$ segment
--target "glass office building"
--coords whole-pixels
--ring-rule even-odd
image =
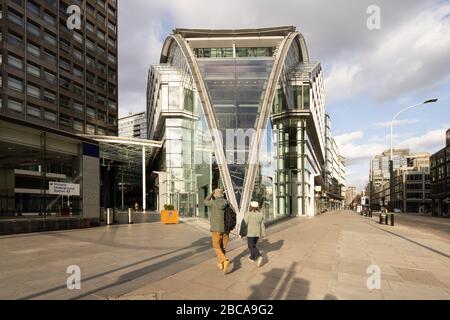
[[[250,201],[258,201],[268,221],[291,215],[310,216],[318,215],[324,189],[325,140],[325,114],[322,69],[320,63],[310,61],[304,38],[293,26],[259,29],[218,30],[177,29],[168,37],[163,46],[160,64],[151,66],[149,71],[147,97],[148,139],[163,142],[163,148],[154,152],[151,159],[153,175],[151,183],[158,195],[158,208],[162,209],[165,204],[173,204],[182,215],[206,217],[207,213],[202,200],[218,187],[223,188],[230,203],[242,215],[248,209]]]

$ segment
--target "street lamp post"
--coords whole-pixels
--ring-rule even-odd
[[[398,112],[393,118],[391,122],[390,148],[390,160],[389,164],[390,178],[390,202],[389,200],[391,212],[394,210],[393,205],[393,196],[394,192],[393,187],[394,189],[393,182],[393,176],[394,172],[393,167],[394,167],[393,160],[394,156],[393,139],[393,134],[394,124],[397,118],[404,112],[408,110],[419,106],[438,102],[438,98],[433,98],[435,99],[430,99],[418,104],[411,106],[405,108]]]

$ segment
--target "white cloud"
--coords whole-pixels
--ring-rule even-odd
[[[446,131],[450,128],[450,123],[439,129],[429,131],[424,134],[407,139],[397,144],[397,147],[401,147],[408,148],[413,152],[429,152],[433,153],[441,149],[445,146],[445,135]]]
[[[386,145],[390,145],[390,134],[387,134],[383,136],[374,135],[376,136],[371,136],[369,140],[367,140],[371,143],[383,143]],[[411,133],[401,133],[395,134],[394,132],[394,141],[403,140],[407,139],[407,138],[411,137]]]
[[[353,141],[362,139],[364,136],[363,132],[360,130],[354,132],[342,134],[334,137],[334,138],[337,143],[337,144],[341,146]]]
[[[418,119],[404,119],[402,120],[395,120],[394,122],[394,126],[399,126],[415,124],[421,121]],[[374,124],[374,126],[379,127],[386,128],[390,128],[391,124],[391,121],[387,121],[385,122],[379,122]]]
[[[313,2],[305,0],[285,0],[282,4],[269,0],[242,1],[238,0],[218,1],[213,4],[207,0],[192,0],[188,1],[172,0],[135,0],[131,1],[119,1],[119,109],[121,114],[126,114],[131,108],[135,111],[145,109],[147,71],[150,64],[159,62],[159,57],[163,41],[170,33],[172,28],[252,28],[283,25],[295,25],[305,37],[311,59],[320,61],[330,66],[333,71],[329,78],[329,90],[332,96],[350,96],[355,92],[363,89],[362,84],[354,79],[366,71],[355,57],[365,57],[369,51],[374,50],[385,37],[381,32],[370,32],[366,26],[366,10],[373,0],[346,0],[340,5],[336,5],[334,1],[318,0]],[[396,29],[400,25],[437,0],[410,0],[407,6],[399,2],[384,0],[377,0],[382,9],[383,30]],[[419,47],[428,45],[431,39],[425,38],[417,43]],[[339,63],[343,57],[347,63]],[[387,65],[391,65],[391,61],[383,61]]]
[[[372,99],[379,101],[401,98],[411,92],[423,92],[449,80],[450,60],[448,56],[450,49],[450,5],[441,3],[432,9],[428,9],[406,21],[398,27],[387,31],[384,38],[380,40],[376,48],[368,47],[357,55],[333,64],[329,75],[326,79],[327,91],[329,99],[336,100],[348,98],[364,92],[368,93]]]
[[[383,152],[388,148],[386,144],[372,143],[364,143],[360,144],[348,143],[343,145],[342,145],[340,149],[342,154],[346,157],[347,163],[351,164],[359,161],[366,160],[371,158],[375,155]]]

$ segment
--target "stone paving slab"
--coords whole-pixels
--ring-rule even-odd
[[[426,233],[422,233],[420,229],[404,226],[398,227],[379,226],[375,219],[363,218],[352,212],[340,212],[317,217],[304,223],[269,236],[262,248],[276,241],[281,241],[283,245],[273,250],[266,250],[265,254],[269,262],[260,269],[246,262],[246,250],[244,245],[231,251],[230,255],[239,266],[235,272],[225,276],[215,269],[215,259],[208,260],[199,265],[174,275],[174,279],[184,280],[181,293],[176,284],[164,286],[163,298],[168,299],[181,296],[190,299],[215,299],[218,291],[223,299],[305,299],[346,299],[365,300],[394,299],[450,299],[450,284],[447,270],[450,270],[450,259],[444,256],[450,248],[450,230],[447,238],[443,237],[442,227],[435,236],[428,227]],[[381,273],[381,290],[367,289],[367,268],[371,265],[379,265]],[[148,289],[159,286],[160,281],[148,285]],[[134,293],[130,293],[120,298],[125,299]],[[146,287],[138,289],[141,293],[146,291]],[[211,287],[217,291],[210,296]],[[198,275],[191,277],[191,272]],[[426,264],[427,268],[419,267]],[[190,291],[195,293],[185,295]]]
[[[216,300],[239,299],[328,299],[450,299],[450,225],[444,219],[442,225],[428,217],[419,224],[413,224],[420,218],[403,216],[395,227],[378,225],[377,218],[366,218],[349,211],[327,213],[313,219],[290,219],[268,228],[268,237],[260,243],[266,263],[261,269],[247,260],[246,239],[232,238],[228,255],[233,261],[233,271],[226,276],[216,267],[217,261],[211,248],[208,225],[201,220],[187,219],[179,225],[169,226],[153,223],[28,235],[0,237],[0,299],[78,299],[82,300],[111,299],[149,300],[160,299],[174,300],[199,299]],[[68,265],[80,265],[82,272],[82,290],[69,291],[64,284],[67,278],[66,269]],[[381,290],[368,290],[367,285],[367,267],[377,264],[381,270]]]

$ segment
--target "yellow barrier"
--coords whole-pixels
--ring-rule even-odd
[[[178,224],[179,222],[179,212],[176,210],[170,211],[166,210],[162,210],[164,211],[161,211],[161,222],[164,224]]]

